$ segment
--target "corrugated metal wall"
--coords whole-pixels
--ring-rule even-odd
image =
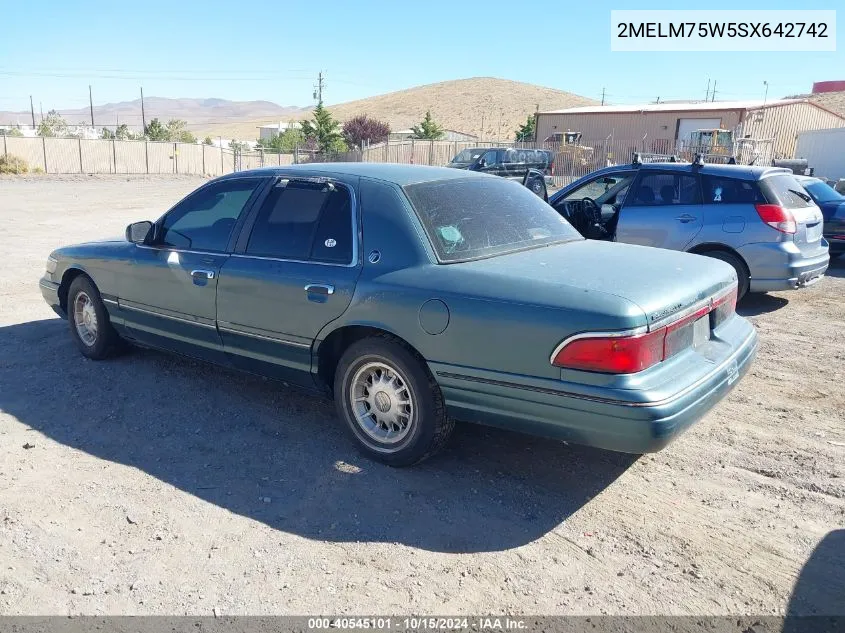
[[[795,155],[797,141],[800,133],[809,130],[836,128],[845,126],[845,119],[809,103],[796,103],[779,106],[763,108],[749,111],[741,127],[737,132],[737,137],[748,136],[758,139],[774,139],[774,152],[777,157],[790,158]]]
[[[569,131],[582,133],[582,142],[589,145],[594,145],[612,135],[614,140],[640,141],[645,136],[647,146],[645,151],[660,151],[660,148],[673,146],[676,139],[678,120],[695,118],[706,119],[721,118],[721,126],[726,129],[732,129],[740,123],[740,110],[709,110],[707,111],[689,111],[622,113],[540,114],[537,139],[541,141],[554,134]]]
[[[777,157],[793,157],[799,133],[806,130],[845,127],[845,119],[809,103],[803,102],[762,108],[754,110],[704,110],[655,112],[540,114],[538,124],[538,139],[541,141],[554,134],[569,131],[582,133],[582,144],[595,145],[610,136],[614,142],[629,141],[636,145],[640,151],[670,153],[675,146],[679,119],[720,119],[722,128],[734,131],[736,140],[745,136],[755,139],[773,139],[773,155]]]

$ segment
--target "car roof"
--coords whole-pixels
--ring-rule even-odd
[[[416,183],[443,180],[474,178],[490,178],[495,176],[451,168],[417,165],[386,163],[351,162],[339,162],[337,163],[311,163],[295,165],[267,167],[237,172],[223,176],[219,179],[250,177],[254,176],[267,177],[296,174],[305,177],[331,177],[335,175],[372,178],[403,186]]]

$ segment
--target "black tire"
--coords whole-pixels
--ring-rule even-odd
[[[68,291],[67,309],[68,319],[72,338],[83,355],[94,360],[101,360],[113,356],[123,349],[124,343],[112,326],[106,309],[96,286],[91,279],[84,275],[80,275],[73,280]],[[92,341],[84,341],[77,326],[77,316],[75,308],[78,300],[82,300],[82,294],[89,301],[96,318],[97,329]]]
[[[442,394],[439,387],[423,362],[404,344],[390,336],[377,336],[356,341],[343,353],[335,373],[334,388],[334,398],[338,413],[357,443],[358,447],[367,457],[394,467],[409,466],[420,462],[437,452],[445,445],[454,427],[454,421],[448,418]],[[411,408],[404,436],[393,443],[378,441],[359,423],[353,408],[353,382],[360,386],[356,378],[360,371],[365,375],[370,367],[382,365],[394,371],[398,376],[399,390],[406,389]],[[376,410],[368,402],[356,406],[364,407],[369,420],[369,411],[374,412],[373,421],[377,416]],[[388,398],[389,411],[380,410],[386,415],[397,406]],[[375,400],[377,392],[371,396]]]
[[[737,301],[743,298],[748,292],[750,284],[750,277],[748,269],[742,259],[730,252],[717,250],[715,251],[706,251],[699,254],[720,260],[731,265],[736,271],[738,282]]]

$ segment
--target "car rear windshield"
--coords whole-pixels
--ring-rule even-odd
[[[787,208],[796,208],[809,207],[813,205],[812,199],[799,182],[792,174],[785,173],[762,178],[760,181],[760,187],[770,204],[778,204]]]
[[[821,180],[802,181],[804,188],[820,203],[845,201],[845,196],[843,196],[829,185]]]
[[[575,229],[542,199],[518,183],[506,179],[489,177],[435,181],[408,185],[404,189],[424,227],[440,262],[449,263],[497,255],[529,248],[582,239]]]

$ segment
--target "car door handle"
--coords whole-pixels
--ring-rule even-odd
[[[334,294],[334,286],[326,284],[310,284],[305,287],[305,291],[310,294],[329,295]]]
[[[210,280],[215,279],[215,272],[211,270],[201,269],[196,269],[191,271],[191,276],[194,278],[204,278]]]
[[[697,218],[698,217],[687,214],[682,214],[684,215],[678,216],[675,219],[683,223],[688,223],[697,220]]]

